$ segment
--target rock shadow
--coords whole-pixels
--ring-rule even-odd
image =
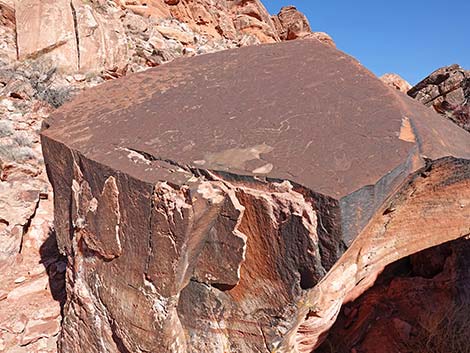
[[[40,262],[46,269],[47,274],[49,278],[49,286],[53,299],[59,302],[61,307],[61,312],[62,312],[66,300],[65,277],[67,261],[66,257],[61,254],[58,248],[55,230],[50,228],[47,238],[41,246],[39,250],[41,259]]]

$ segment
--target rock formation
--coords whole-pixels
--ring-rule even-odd
[[[38,131],[42,121],[51,111],[82,90],[121,76],[156,66],[182,56],[187,57],[235,47],[279,40],[276,30],[263,6],[258,1],[200,2],[170,1],[152,2],[140,7],[133,4],[110,1],[52,1],[0,0],[0,143],[0,352],[33,353],[56,352],[55,345],[57,338],[60,307],[55,288],[60,288],[65,270],[63,259],[48,249],[54,238],[52,224],[51,189],[45,174]],[[168,10],[161,13],[143,13],[142,9],[153,9],[158,7]]]
[[[195,54],[248,45],[294,39],[308,35],[311,31],[307,19],[293,7],[283,8],[279,14],[272,19],[265,8],[259,0],[237,1],[182,0],[178,1],[153,0],[149,1],[116,1],[92,0],[87,2],[80,0],[69,1],[37,0],[26,1],[20,0],[13,5],[0,2],[0,18],[16,29],[7,32],[5,38],[15,41],[16,51],[8,53],[10,60],[13,55],[20,61],[34,60],[40,58],[55,63],[56,67],[66,73],[98,73],[104,70],[124,70],[139,71],[138,66],[154,66],[182,55],[190,56]],[[325,40],[326,36],[320,35],[319,40]],[[145,60],[134,60],[140,58]]]
[[[380,79],[386,84],[404,93],[407,93],[412,87],[408,82],[398,75],[393,73],[388,73],[381,76]]]
[[[463,128],[470,132],[470,71],[466,70],[455,64],[436,70],[408,91],[408,95],[418,100],[427,106],[432,106],[435,110]]]
[[[31,353],[57,353],[56,344],[61,321],[59,300],[64,300],[63,292],[65,261],[58,253],[53,239],[52,222],[53,198],[44,168],[38,132],[43,119],[50,110],[44,103],[35,102],[30,105],[27,101],[19,98],[3,97],[0,101],[0,197],[0,352]]]
[[[387,267],[377,280],[375,285],[356,300],[345,305],[329,334],[327,341],[315,352],[320,353],[335,352],[339,353],[356,351],[365,353],[386,352],[414,352],[418,353],[437,352],[464,352],[468,350],[470,319],[470,248],[470,238],[463,238],[431,248],[405,258]]]
[[[61,317],[61,310],[59,302],[65,299],[64,283],[65,265],[65,260],[57,251],[57,247],[51,234],[52,218],[52,195],[49,193],[42,196],[28,225],[28,229],[21,239],[21,251],[11,254],[8,261],[0,260],[0,352],[29,353],[57,353],[57,336],[60,329]],[[24,196],[17,192],[10,195],[15,196],[18,203],[24,200]],[[25,183],[22,190],[27,189],[30,183]],[[14,211],[21,208],[16,205],[12,205]],[[5,195],[0,189],[0,197],[4,199]],[[0,208],[0,215],[4,215],[4,209]],[[0,237],[3,243],[3,233]]]
[[[272,42],[279,41],[279,36],[269,15],[263,4],[258,0],[247,0],[243,1],[237,0],[220,1],[200,0],[185,0],[167,1],[161,0],[141,1],[143,0],[132,1],[120,0],[120,5],[142,15],[158,18],[163,18],[172,17],[189,25],[190,28],[208,36],[218,38],[224,38],[232,40],[239,38],[244,35],[254,36],[260,42]]]
[[[386,265],[417,252],[470,234],[470,140],[466,132],[413,100],[386,87],[352,58],[315,40],[305,40],[249,47],[181,60],[91,89],[56,111],[44,126],[42,142],[48,174],[54,189],[55,225],[60,249],[67,257],[67,299],[59,345],[59,352],[135,352],[311,352],[321,341],[334,322],[343,303],[357,298],[370,287]]]
[[[311,33],[311,29],[308,21],[305,15],[300,12],[293,6],[288,6],[281,8],[281,9],[277,16],[273,16],[273,20],[278,32],[281,39],[284,40],[291,40],[307,36]]]
[[[16,28],[14,7],[12,3],[1,0],[0,3],[0,65],[4,62],[9,62],[15,60],[17,56],[15,39],[16,33]]]

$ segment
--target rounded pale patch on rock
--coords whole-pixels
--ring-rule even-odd
[[[265,164],[265,165],[255,169],[251,172],[254,174],[267,174],[272,171],[273,167],[274,167],[273,164],[269,163],[267,164]]]
[[[20,284],[23,283],[26,279],[26,277],[22,276],[21,277],[17,277],[19,278],[15,279],[14,283],[16,284]]]
[[[386,84],[387,85],[400,91],[404,93],[407,93],[412,87],[408,82],[398,75],[394,73],[387,73],[380,77],[380,80]]]

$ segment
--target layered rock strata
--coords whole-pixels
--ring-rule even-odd
[[[356,300],[345,305],[333,327],[328,334],[328,338],[316,352],[320,353],[357,351],[366,353],[383,352],[389,353],[442,351],[463,352],[468,349],[468,331],[470,308],[470,237],[455,240],[414,254],[388,266],[377,280],[375,285]]]
[[[8,52],[9,59],[17,59],[22,62],[34,61],[39,58],[54,63],[57,69],[68,74],[79,72],[92,74],[108,70],[112,71],[135,70],[132,65],[136,56],[146,59],[142,64],[140,59],[137,64],[154,66],[178,56],[214,51],[241,46],[295,39],[310,34],[311,30],[307,18],[293,7],[283,8],[280,13],[272,18],[259,0],[235,1],[184,0],[171,2],[160,0],[145,1],[63,0],[58,1],[46,0],[17,1],[10,5],[3,0],[0,3],[0,20],[9,24],[4,38],[14,41],[16,52]],[[319,40],[332,40],[320,32]]]
[[[355,299],[370,286],[386,265],[410,254],[470,234],[470,141],[466,132],[413,100],[386,87],[352,58],[314,39],[238,49],[182,60],[92,88],[56,112],[43,127],[42,142],[48,174],[54,188],[55,224],[60,249],[67,257],[67,300],[58,351],[63,352],[256,352],[312,352],[334,322],[343,303]]]
[[[273,16],[272,19],[279,35],[280,39],[285,40],[291,40],[307,36],[312,33],[309,22],[305,15],[299,11],[293,6],[284,6],[277,15]]]
[[[438,69],[409,90],[408,95],[418,100],[427,106],[432,107],[438,112],[458,125],[470,132],[470,71],[464,69],[458,65],[454,64],[449,66]]]

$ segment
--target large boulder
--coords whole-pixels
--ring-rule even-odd
[[[458,125],[470,132],[470,72],[455,64],[438,69],[417,84],[408,91],[408,95],[416,99],[426,105],[432,107],[439,113],[443,115]]]
[[[282,40],[291,40],[307,36],[311,33],[310,25],[308,20],[304,14],[297,10],[296,6],[284,6],[277,15],[273,16],[273,21],[278,31],[279,35]]]
[[[66,302],[59,352],[272,352],[312,352],[334,322],[343,302],[355,299],[369,287],[387,264],[419,251],[469,234],[470,198],[470,140],[466,132],[402,93],[391,90],[351,57],[316,40],[311,39],[251,47],[184,59],[93,88],[59,109],[44,126],[42,141],[48,175],[54,188],[55,224],[60,249],[68,257]]]

